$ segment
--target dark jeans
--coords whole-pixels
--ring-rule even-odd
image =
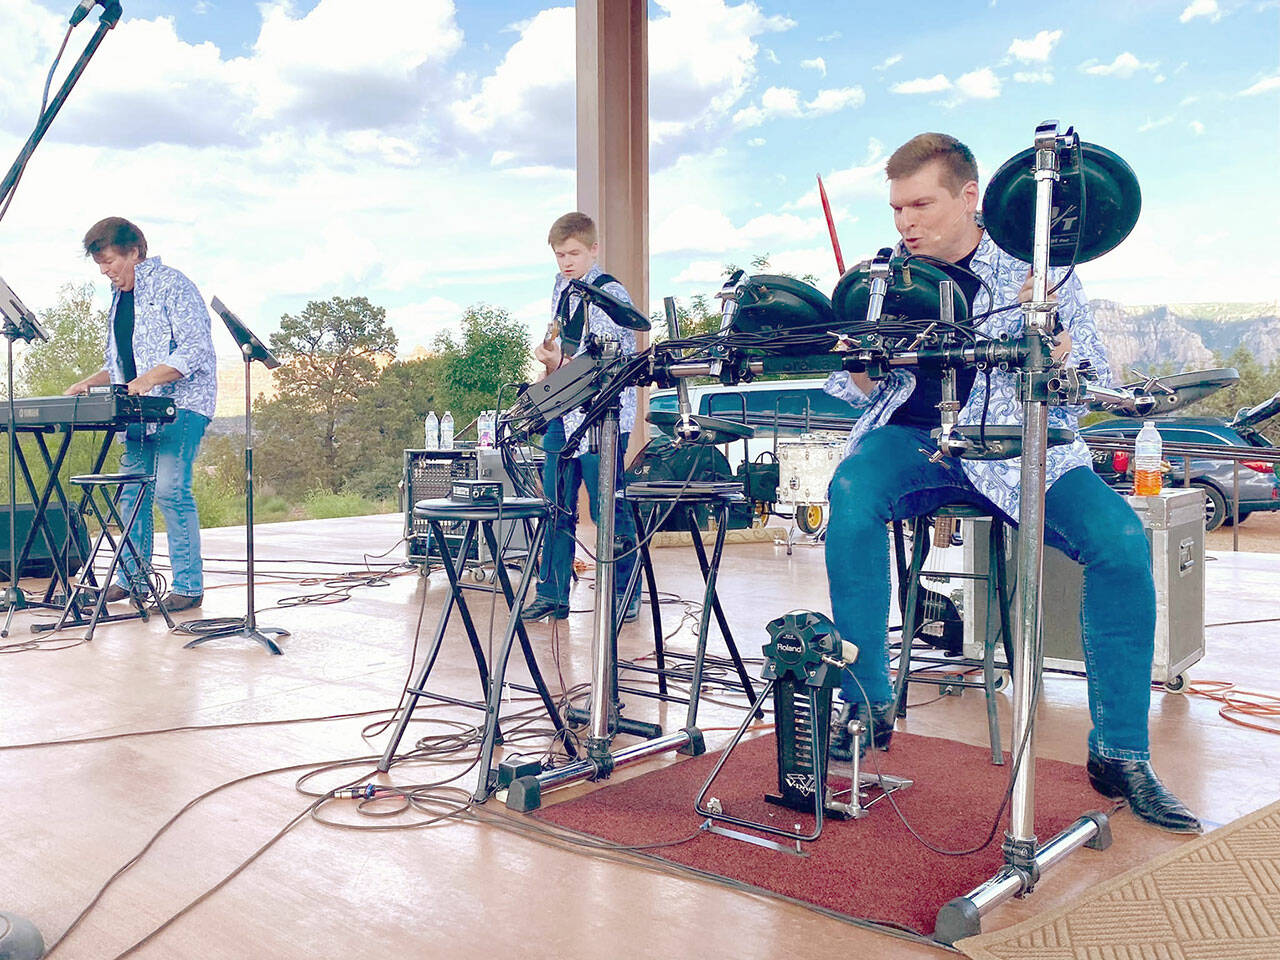
[[[536,591],[538,597],[563,605],[568,604],[574,554],[579,484],[586,483],[590,514],[594,522],[599,522],[598,486],[600,459],[596,454],[584,454],[578,457],[568,456],[573,451],[565,451],[565,434],[561,420],[556,419],[549,425],[544,438],[545,459],[543,474],[544,494],[557,505],[543,548]],[[628,554],[618,560],[615,567],[615,600],[620,602],[637,559],[634,549],[637,537],[633,517],[626,503],[615,498],[614,522],[616,552]],[[621,490],[623,485],[622,461],[630,434],[623,433],[619,435],[617,461],[615,465],[617,490]]]
[[[185,596],[200,596],[203,591],[202,561],[198,512],[192,492],[193,465],[209,418],[179,407],[175,421],[162,425],[152,434],[142,434],[140,425],[130,427],[120,465],[121,472],[155,474],[155,482],[141,506],[132,538],[145,558],[151,558],[154,524],[152,498],[157,502],[165,519],[172,574],[172,591]],[[126,551],[117,574],[118,583],[127,586],[127,579],[136,575],[136,565],[131,551]],[[138,494],[135,487],[123,490],[120,500],[121,515],[126,516]]]
[[[1091,717],[1090,749],[1104,757],[1141,760],[1149,757],[1148,724],[1155,621],[1155,596],[1148,543],[1140,522],[1128,504],[1087,466],[1068,471],[1046,493],[1045,542],[1083,565],[1082,637]],[[998,513],[997,508],[971,485],[957,459],[945,458],[933,465],[920,448],[932,448],[927,431],[889,424],[869,432],[855,453],[840,464],[830,485],[830,518],[826,536],[826,561],[834,621],[841,635],[859,647],[861,653],[850,669],[873,702],[889,701],[892,695],[888,666],[887,628],[891,586],[887,524],[930,512],[945,503],[964,502]],[[842,681],[844,699],[862,701],[858,687],[847,674]]]

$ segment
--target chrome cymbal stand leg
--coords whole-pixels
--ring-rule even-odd
[[[947,943],[981,932],[981,917],[1008,899],[1030,893],[1044,871],[1083,844],[1102,849],[1111,842],[1107,818],[1101,813],[1087,813],[1042,847],[1038,847],[1034,829],[1034,713],[1038,699],[1043,663],[1040,617],[1047,450],[1047,398],[1036,388],[1050,362],[1045,337],[1052,332],[1055,306],[1048,298],[1049,236],[1054,184],[1059,180],[1057,124],[1048,121],[1037,128],[1035,140],[1036,189],[1032,300],[1024,305],[1024,337],[1030,349],[1021,376],[1023,387],[1023,438],[1021,454],[1018,575],[1021,591],[1014,673],[1013,742],[1015,769],[1009,824],[1003,844],[1005,864],[991,879],[943,906],[937,917],[934,937]]]

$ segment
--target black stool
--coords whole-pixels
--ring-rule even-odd
[[[648,542],[652,534],[670,516],[683,517],[689,530],[705,584],[685,727],[695,727],[705,665],[734,666],[749,703],[754,703],[756,698],[752,681],[740,656],[716,593],[716,579],[728,527],[730,507],[745,500],[741,492],[725,492],[718,483],[630,483],[620,495],[632,508],[639,544],[640,560],[627,587],[621,609],[626,610],[635,589],[639,589],[639,570],[643,568],[650,600],[660,698],[667,699],[667,679],[660,607],[654,570]],[[705,655],[711,617],[714,613],[731,658],[730,662]],[[711,558],[707,557],[697,519],[698,506],[707,507],[716,521],[717,532]]]
[[[154,570],[149,559],[142,556],[134,541],[132,532],[149,489],[154,486],[155,478],[152,474],[128,473],[72,476],[70,482],[82,490],[80,512],[91,512],[99,525],[99,532],[70,590],[55,631],[68,626],[89,625],[84,640],[91,641],[98,623],[137,619],[149,620],[147,601],[153,599],[171,630],[175,624],[162,603]],[[106,592],[110,587],[127,550],[134,558],[135,570],[127,576],[129,597],[136,609],[135,613],[103,616]],[[111,556],[101,585],[95,580],[94,565],[105,542]],[[137,492],[127,517],[122,517],[118,505],[121,494],[128,487]],[[79,614],[80,605],[89,605],[88,596],[93,596],[91,615],[87,621]],[[119,541],[110,533],[113,526],[120,530]]]
[[[408,700],[377,769],[387,772],[419,698],[424,697],[486,711],[483,742],[478,763],[479,777],[472,799],[481,803],[490,795],[490,767],[494,745],[502,742],[499,719],[504,673],[517,635],[534,685],[571,758],[577,755],[550,692],[543,679],[520,616],[544,532],[548,509],[540,498],[508,498],[500,504],[473,504],[444,499],[423,500],[414,505],[413,516],[429,523],[431,545],[437,549],[451,586],[419,677],[408,691]],[[501,588],[509,608],[508,622],[491,676],[465,597],[461,578],[479,530],[494,560],[496,587],[483,590]],[[455,604],[461,614],[487,701],[480,703],[428,692],[425,685],[436,660]],[[495,525],[507,521],[519,521],[525,526],[528,548],[518,587],[514,591],[506,571],[504,556],[511,532],[500,546]],[[466,525],[455,555],[451,556],[442,523],[463,521]]]
[[[957,503],[942,505],[931,514],[912,519],[912,547],[909,568],[904,547],[902,521],[894,521],[894,538],[899,578],[899,597],[903,622],[894,697],[896,716],[905,716],[908,682],[928,682],[945,689],[965,687],[983,688],[985,694],[993,764],[1003,764],[996,700],[995,637],[982,623],[976,626],[983,631],[983,659],[978,660],[949,656],[929,657],[926,661],[930,666],[945,665],[982,667],[982,681],[911,675],[912,645],[921,628],[937,615],[930,609],[935,599],[921,595],[932,592],[920,584],[921,577],[978,581],[986,584],[988,617],[994,608],[1000,612],[998,637],[1002,640],[1007,664],[1012,668],[1012,638],[1009,619],[1009,596],[1003,519],[987,510],[967,504]],[[932,525],[939,522],[948,528],[960,520],[989,520],[987,570],[981,571],[923,570]]]

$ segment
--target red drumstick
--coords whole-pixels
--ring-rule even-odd
[[[831,210],[820,173],[817,180],[822,204],[827,222],[836,262],[839,273],[843,275],[845,271],[843,259]]]

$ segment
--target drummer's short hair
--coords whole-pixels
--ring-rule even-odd
[[[147,259],[147,243],[142,231],[135,224],[121,217],[109,217],[95,223],[86,233],[83,239],[83,245],[87,256],[94,257],[109,248],[115,248],[123,253],[136,248],[139,259]]]
[[[576,211],[562,215],[551,226],[548,236],[548,243],[553,247],[562,244],[570,239],[579,239],[587,248],[597,243],[597,228],[591,217],[584,213]]]
[[[888,160],[885,167],[887,179],[894,180],[913,175],[930,162],[939,161],[943,169],[943,183],[956,195],[967,182],[978,180],[977,164],[969,148],[953,137],[939,133],[923,133],[912,138],[897,149]]]

